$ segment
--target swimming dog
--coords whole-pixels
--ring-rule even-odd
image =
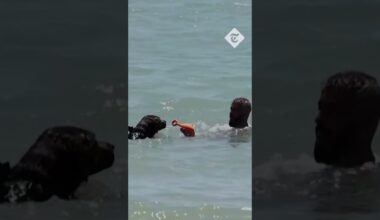
[[[67,199],[74,198],[74,194],[79,185],[87,180],[89,176],[94,174],[113,165],[114,157],[114,146],[109,143],[96,140],[95,134],[89,131],[80,128],[69,126],[61,126],[47,129],[43,132],[15,166],[10,168],[8,163],[1,164],[0,169],[0,202],[19,202],[31,200],[38,201],[44,201],[55,195],[63,199]]]
[[[129,126],[128,127],[128,139],[138,139],[153,138],[156,133],[161,130],[165,128],[166,128],[166,121],[161,119],[160,117],[153,115],[146,115],[141,119],[135,127]]]

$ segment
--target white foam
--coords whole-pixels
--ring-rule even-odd
[[[252,211],[252,208],[250,207],[242,207],[241,210],[244,211]]]
[[[234,2],[234,5],[236,6],[240,6],[247,7],[252,5],[249,3],[238,2]]]
[[[269,180],[277,179],[279,176],[289,174],[298,174],[302,175],[313,172],[317,171],[326,166],[317,164],[312,157],[306,154],[302,154],[296,159],[284,159],[281,154],[277,154],[268,161],[260,165],[253,170],[255,178],[259,178]]]
[[[253,128],[249,127],[241,129],[236,129],[231,127],[227,124],[221,124],[217,123],[217,124],[211,126],[206,123],[202,121],[196,121],[195,125],[197,136],[214,137],[224,137],[237,136],[250,134]]]
[[[164,101],[159,103],[164,106],[161,108],[166,112],[173,111],[175,108],[172,106],[174,102],[174,100],[170,100],[168,101]]]

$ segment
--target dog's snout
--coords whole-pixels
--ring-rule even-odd
[[[162,121],[164,128],[166,127],[166,122],[167,121],[163,120]]]

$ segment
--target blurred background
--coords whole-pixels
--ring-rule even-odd
[[[14,165],[46,128],[59,125],[74,125],[93,131],[99,139],[107,140],[116,146],[116,164],[111,168],[91,177],[88,183],[78,193],[79,201],[65,201],[54,198],[44,203],[31,203],[14,206],[0,205],[0,219],[32,219],[37,217],[41,219],[92,219],[96,217],[103,219],[126,219],[127,185],[127,54],[126,16],[127,3],[123,1],[43,1],[4,1],[0,3],[0,25],[1,29],[0,42],[0,132],[1,136],[0,161],[9,161]]]

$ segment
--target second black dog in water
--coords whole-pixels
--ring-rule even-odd
[[[88,179],[89,176],[112,166],[114,159],[114,146],[108,143],[97,141],[94,134],[89,131],[75,127],[67,126],[49,128],[43,132],[15,166],[10,168],[8,163],[0,164],[0,200],[3,202],[18,202],[30,200],[41,201],[46,200],[55,195],[61,198],[66,199],[72,198],[74,193],[80,184]]]
[[[161,130],[165,128],[166,128],[166,121],[161,119],[160,117],[153,115],[146,115],[141,119],[135,127],[128,126],[128,138],[131,139],[138,139],[153,138],[156,133]]]

